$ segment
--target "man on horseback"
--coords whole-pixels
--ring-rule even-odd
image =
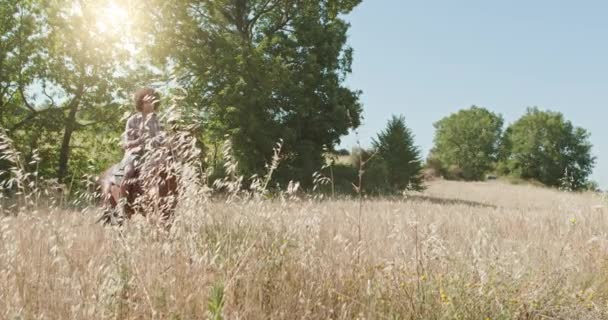
[[[108,224],[121,224],[122,219],[128,219],[135,211],[133,205],[136,198],[143,196],[144,200],[153,200],[153,204],[161,214],[162,221],[169,221],[176,204],[177,186],[178,177],[171,169],[171,164],[176,158],[169,156],[169,152],[179,146],[173,137],[165,135],[155,112],[159,106],[159,95],[153,88],[142,88],[135,93],[134,98],[136,113],[128,118],[121,146],[125,151],[124,157],[120,162],[102,173],[97,182],[101,189],[101,194],[104,200],[104,212],[98,221]],[[142,212],[145,216],[148,212]]]
[[[126,197],[128,192],[128,185],[136,178],[138,174],[146,174],[141,166],[145,149],[149,143],[152,147],[158,145],[162,137],[161,133],[162,129],[157,116],[155,112],[160,105],[159,95],[153,88],[142,88],[137,90],[134,96],[135,107],[137,112],[128,118],[123,138],[122,147],[126,150],[118,171],[122,171],[124,175],[120,187],[120,193],[121,197]]]

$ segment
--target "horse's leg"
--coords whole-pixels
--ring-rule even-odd
[[[123,218],[116,211],[119,206],[121,193],[120,186],[116,185],[117,184],[112,184],[110,187],[110,193],[111,195],[109,199],[110,208],[111,220],[110,224],[115,225],[122,225],[124,216]]]
[[[101,188],[101,194],[104,208],[102,216],[96,221],[103,222],[104,225],[112,224],[110,225],[116,224],[115,217],[115,210],[117,206],[120,193],[120,189],[116,186],[107,180],[102,183]]]
[[[140,194],[141,193],[139,189],[139,187],[137,183],[130,183],[128,186],[126,194],[126,202],[124,205],[124,210],[126,217],[126,218],[130,219],[133,215],[135,212],[135,201]]]
[[[116,208],[118,205],[120,201],[120,187],[115,185],[112,185],[110,188],[110,192],[109,203],[111,207],[112,208]]]
[[[142,185],[141,196],[143,206],[142,209],[142,214],[146,217],[152,217],[156,215],[159,211],[161,206],[160,205],[160,201],[161,199],[159,195],[162,188],[159,185],[151,183],[147,183]]]
[[[168,176],[170,177],[165,177],[159,188],[159,196],[161,207],[161,220],[165,225],[166,229],[171,229],[171,220],[174,215],[175,210],[177,203],[177,178],[173,175]]]

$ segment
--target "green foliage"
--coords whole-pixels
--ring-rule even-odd
[[[247,184],[253,174],[264,175],[266,164],[273,163],[273,148],[277,141],[283,140],[279,166],[273,169],[273,181],[264,184],[285,186],[291,180],[299,181],[305,189],[311,186],[313,173],[321,169],[323,176],[333,176],[335,191],[352,193],[352,182],[357,183],[360,159],[364,159],[362,189],[366,194],[378,194],[411,188],[421,189],[421,169],[420,152],[402,117],[393,117],[374,142],[374,150],[360,150],[352,154],[352,166],[344,164],[325,166],[328,149],[333,151],[341,136],[361,124],[360,92],[347,88],[343,82],[351,70],[353,51],[347,44],[348,23],[342,17],[352,11],[361,1],[239,0],[129,1],[129,31],[113,27],[101,31],[99,24],[104,22],[105,1],[4,0],[0,10],[0,126],[13,142],[27,170],[44,179],[55,178],[66,183],[79,182],[84,176],[97,174],[121,157],[118,140],[124,126],[123,118],[132,108],[129,97],[136,88],[150,83],[155,76],[167,75],[187,93],[179,106],[183,122],[200,124],[193,132],[204,146],[209,166],[222,169],[220,145],[229,136],[239,171]],[[426,166],[447,177],[479,180],[490,170],[569,189],[595,188],[587,180],[595,161],[590,152],[589,133],[583,129],[574,127],[559,114],[532,109],[508,130],[505,138],[501,140],[503,118],[485,109],[473,106],[436,122],[435,144]],[[7,160],[0,160],[0,171],[11,167]],[[350,154],[345,150],[336,153],[343,158]]]
[[[10,1],[0,9],[0,34],[3,40],[0,46],[0,123],[8,132],[28,164],[36,149],[43,161],[37,164],[39,176],[46,178],[66,178],[66,182],[79,179],[83,172],[91,173],[90,165],[106,157],[103,148],[98,150],[100,140],[115,137],[118,131],[116,126],[122,114],[117,102],[122,96],[117,87],[125,88],[118,73],[126,58],[125,48],[117,45],[123,35],[98,30],[96,22],[100,8],[107,2],[87,3],[33,0],[29,1]],[[69,165],[75,166],[72,171]],[[97,172],[102,168],[96,167]]]
[[[586,182],[587,183],[583,186],[582,190],[586,191],[595,192],[602,192],[598,182],[590,180]]]
[[[138,66],[132,61],[127,63],[130,53],[124,43],[125,34],[118,32],[101,31],[98,24],[106,2],[78,2],[30,0],[4,2],[0,11],[0,35],[3,40],[0,44],[0,125],[5,128],[28,164],[36,150],[43,161],[34,165],[42,178],[57,178],[67,183],[80,180],[84,174],[94,175],[116,160],[121,150],[117,146],[117,137],[124,126],[120,120],[125,111],[121,104],[146,72],[129,73]],[[7,164],[0,163],[0,169]]]
[[[351,165],[343,164],[334,164],[332,169],[333,171],[334,182],[335,192],[338,194],[351,195],[355,194],[352,183],[357,180],[357,169]]]
[[[434,178],[439,177],[445,177],[446,175],[446,170],[444,169],[442,164],[440,160],[432,153],[430,153],[427,158],[426,161],[425,166],[424,166],[426,171],[425,175],[427,175]]]
[[[355,171],[355,179],[351,180],[351,185],[354,186],[361,187],[362,194],[373,195],[382,195],[392,192],[388,179],[388,169],[385,161],[379,158],[377,150],[372,149],[368,150],[360,148],[355,148],[351,153],[351,162]],[[362,185],[358,186],[358,174],[361,169],[363,172],[361,184]]]
[[[423,189],[421,176],[422,162],[419,148],[415,146],[414,137],[410,129],[406,125],[404,116],[394,116],[388,121],[386,129],[379,133],[376,140],[373,141],[373,148],[377,151],[379,159],[383,164],[386,169],[388,188],[394,192],[406,190],[414,190],[419,191]]]
[[[223,318],[222,314],[225,301],[224,300],[224,285],[222,282],[218,282],[211,288],[211,292],[209,297],[207,305],[208,309],[208,320],[222,320]]]
[[[154,46],[155,60],[162,64],[168,59],[174,61],[180,84],[190,92],[191,113],[196,114],[203,123],[209,140],[221,140],[227,134],[231,137],[241,173],[247,175],[262,172],[272,155],[272,147],[281,137],[284,141],[284,159],[278,172],[279,179],[286,180],[294,179],[309,185],[313,173],[324,164],[323,146],[335,146],[348,129],[359,125],[361,109],[358,92],[346,88],[342,83],[349,72],[352,60],[352,50],[346,45],[348,25],[339,15],[349,13],[361,0],[320,2],[316,1],[255,0],[242,1],[222,0],[177,1],[169,3],[157,0],[149,8],[159,7],[158,12],[152,14],[163,19],[151,19],[156,36]]]
[[[40,45],[40,23],[41,17],[40,12],[33,1],[15,0],[3,0],[0,6],[0,127],[10,131],[29,120],[30,111],[24,102],[26,89],[35,81],[35,74],[39,71],[38,63],[41,59],[38,49]],[[5,170],[10,165],[5,161],[0,160],[0,170]],[[17,145],[27,145],[27,141],[23,141],[11,136]]]
[[[534,179],[548,186],[563,187],[574,190],[580,190],[586,187],[596,159],[591,154],[592,145],[589,140],[590,135],[585,129],[573,126],[571,122],[566,120],[560,112],[542,111],[537,108],[529,108],[524,116],[514,123],[507,129],[504,137],[502,167],[508,174],[525,179]]]
[[[443,169],[453,176],[448,178],[461,178],[467,180],[482,180],[486,172],[491,169],[497,159],[503,124],[503,117],[484,108],[473,106],[468,109],[462,110],[443,119],[434,124],[436,131],[434,141],[433,155],[441,164]]]
[[[61,141],[58,145],[58,161],[57,176],[60,181],[70,175],[69,166],[74,147],[73,143],[77,132],[88,126],[104,122],[110,123],[119,119],[113,109],[117,107],[114,101],[121,96],[122,81],[125,77],[118,74],[125,65],[128,51],[121,43],[121,34],[117,32],[104,32],[99,29],[98,16],[104,10],[103,3],[57,2],[49,2],[44,9],[48,31],[46,36],[44,50],[48,52],[48,57],[43,64],[45,71],[40,77],[44,87],[52,87],[57,94],[49,96],[49,108],[63,109],[63,129]]]
[[[102,31],[108,3],[35,0],[6,0],[0,9],[0,124],[14,141],[28,164],[37,150],[43,160],[36,168],[42,178],[56,178],[66,183],[80,180],[83,174],[96,174],[120,157],[117,139],[123,127],[122,118],[130,106],[123,106],[135,88],[149,83],[155,71],[170,70],[176,82],[188,91],[180,112],[187,121],[203,124],[195,134],[208,146],[216,146],[228,135],[232,141],[240,173],[246,176],[263,173],[265,164],[271,162],[273,145],[281,138],[285,140],[281,164],[276,173],[277,179],[284,186],[288,180],[298,180],[307,185],[313,173],[324,164],[324,145],[332,149],[349,129],[359,125],[361,110],[358,93],[342,85],[352,63],[352,49],[346,45],[348,25],[341,17],[359,4],[361,0],[314,2],[274,0],[222,1],[133,1],[128,4],[130,31],[110,26]],[[211,160],[214,166],[220,163],[215,155]],[[0,169],[6,169],[8,162],[0,163]]]

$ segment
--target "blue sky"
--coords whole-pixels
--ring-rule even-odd
[[[608,19],[604,18],[608,10],[608,2],[594,1],[442,1],[365,0],[346,18],[352,24],[349,34],[349,43],[354,49],[353,73],[347,80],[348,87],[363,90],[364,122],[358,131],[361,143],[367,147],[372,139],[384,126],[392,114],[403,114],[425,155],[431,147],[434,133],[433,123],[451,113],[475,104],[502,114],[508,125],[523,114],[529,105],[562,112],[575,125],[590,130],[594,154],[598,159],[592,179],[598,181],[603,188],[608,187],[608,143],[603,138],[608,136]],[[355,146],[356,137],[352,134],[342,139],[342,146],[348,148]]]

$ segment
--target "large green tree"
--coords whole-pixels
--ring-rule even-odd
[[[138,64],[133,59],[133,49],[128,45],[133,44],[126,30],[127,22],[118,20],[116,8],[112,8],[112,1],[98,0],[94,1],[6,0],[0,8],[0,123],[28,164],[36,149],[43,160],[38,167],[39,174],[46,178],[55,177],[62,181],[72,175],[77,180],[86,172],[93,174],[116,159],[119,149],[115,140],[123,127],[119,121],[124,110],[120,105],[137,84],[137,76],[133,76],[133,70]],[[133,21],[133,16],[121,17]],[[133,5],[144,5],[135,1]]]
[[[190,114],[195,114],[204,124],[207,140],[216,141],[230,135],[243,174],[259,173],[270,160],[274,144],[282,138],[285,158],[280,174],[305,182],[310,181],[312,173],[323,165],[323,146],[335,146],[348,129],[359,125],[361,109],[357,92],[343,86],[344,77],[351,71],[352,51],[346,44],[348,25],[340,16],[351,11],[361,0],[304,1],[300,0],[198,0],[194,1],[154,1],[157,11],[152,11],[155,30],[148,32],[155,35],[154,45],[157,62],[169,63],[176,72],[178,83],[189,91]]]
[[[43,53],[43,14],[37,1],[29,0],[5,0],[0,7],[0,127],[3,135],[7,135],[14,140],[14,146],[26,159],[25,163],[29,163],[32,157],[32,145],[34,140],[38,140],[42,133],[38,130],[24,130],[19,134],[15,133],[20,129],[25,129],[27,124],[30,128],[36,117],[41,111],[31,100],[27,93],[29,88],[35,84],[38,75],[42,69]],[[5,170],[13,164],[0,160],[0,171]]]
[[[387,176],[386,177],[389,189],[393,191],[402,191],[407,189],[414,190],[423,190],[421,175],[422,162],[419,148],[415,145],[414,136],[410,129],[406,125],[404,116],[393,116],[388,122],[386,128],[378,134],[377,138],[373,140],[373,148],[377,151],[379,159],[385,164]]]
[[[86,126],[103,125],[116,121],[116,106],[113,102],[122,93],[125,86],[121,81],[124,77],[124,66],[129,54],[121,40],[123,30],[105,29],[102,19],[109,19],[106,12],[108,4],[102,1],[76,1],[72,2],[58,1],[45,1],[45,8],[48,30],[47,43],[48,57],[45,63],[47,72],[41,77],[45,86],[53,87],[56,93],[56,99],[49,98],[54,107],[65,110],[62,117],[63,126],[58,151],[57,176],[61,182],[68,174],[68,171],[74,133]]]
[[[592,145],[589,140],[590,133],[582,128],[576,127],[559,112],[543,111],[535,107],[527,110],[526,114],[514,123],[507,129],[504,137],[502,166],[509,174],[525,179],[533,179],[549,186],[559,186],[568,180],[569,188],[577,190],[585,187],[594,166],[595,158],[591,153]]]
[[[484,174],[493,167],[497,159],[504,119],[499,115],[479,107],[473,106],[468,109],[461,110],[435,123],[436,132],[434,140],[433,157],[438,160],[445,169],[452,172],[457,176],[466,180],[478,180],[483,179]]]

